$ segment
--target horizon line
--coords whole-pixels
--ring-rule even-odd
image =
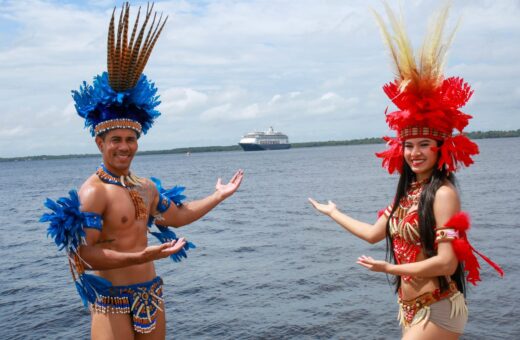
[[[205,152],[240,151],[241,147],[237,144],[221,146],[217,145],[210,146],[188,147],[183,147],[170,149],[156,150],[138,151],[136,155],[172,154],[178,154],[190,152],[198,153]],[[381,144],[385,142],[381,137],[367,137],[358,139],[340,140],[314,141],[290,143],[292,148],[314,147],[327,146],[351,145],[374,144]],[[86,154],[38,155],[26,156],[4,157],[0,157],[0,162],[37,160],[61,159],[80,158],[86,158],[100,156],[99,152]],[[520,129],[515,130],[499,130],[475,131],[464,133],[474,139],[501,138],[520,137]]]

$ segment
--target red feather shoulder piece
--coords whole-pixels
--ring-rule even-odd
[[[469,215],[464,212],[459,212],[452,217],[445,225],[446,227],[455,229],[459,231],[459,238],[452,242],[453,248],[459,261],[464,263],[464,269],[468,272],[467,281],[475,285],[480,281],[480,266],[476,257],[475,254],[477,254],[492,267],[498,272],[501,277],[505,274],[500,266],[492,261],[487,257],[472,247],[467,238],[467,232],[470,227],[470,222]]]

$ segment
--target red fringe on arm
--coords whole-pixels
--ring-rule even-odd
[[[467,281],[475,285],[480,281],[480,266],[477,258],[474,254],[478,254],[483,259],[503,277],[504,272],[500,266],[481,253],[474,249],[467,239],[467,232],[470,227],[470,222],[469,215],[464,212],[459,212],[452,217],[445,225],[445,227],[453,228],[459,231],[459,238],[453,241],[452,244],[454,251],[459,261],[464,263],[464,269],[468,272]]]

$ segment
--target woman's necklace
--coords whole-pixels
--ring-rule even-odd
[[[400,204],[401,208],[405,209],[409,209],[413,206],[418,206],[421,194],[423,190],[425,184],[429,182],[430,178],[429,178],[411,183],[410,187],[407,192],[405,197],[401,200]]]
[[[127,189],[128,191],[135,209],[135,218],[138,220],[145,219],[147,216],[147,208],[145,203],[143,199],[139,193],[136,189],[141,186],[143,180],[138,177],[129,173],[129,175],[125,175],[117,176],[109,171],[102,163],[96,171],[96,175],[104,182],[110,184],[117,185]]]

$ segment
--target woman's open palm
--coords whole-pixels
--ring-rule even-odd
[[[330,215],[336,208],[336,204],[329,200],[328,203],[329,204],[324,204],[320,203],[315,200],[311,198],[308,198],[309,201],[315,209],[322,213],[326,215]]]

